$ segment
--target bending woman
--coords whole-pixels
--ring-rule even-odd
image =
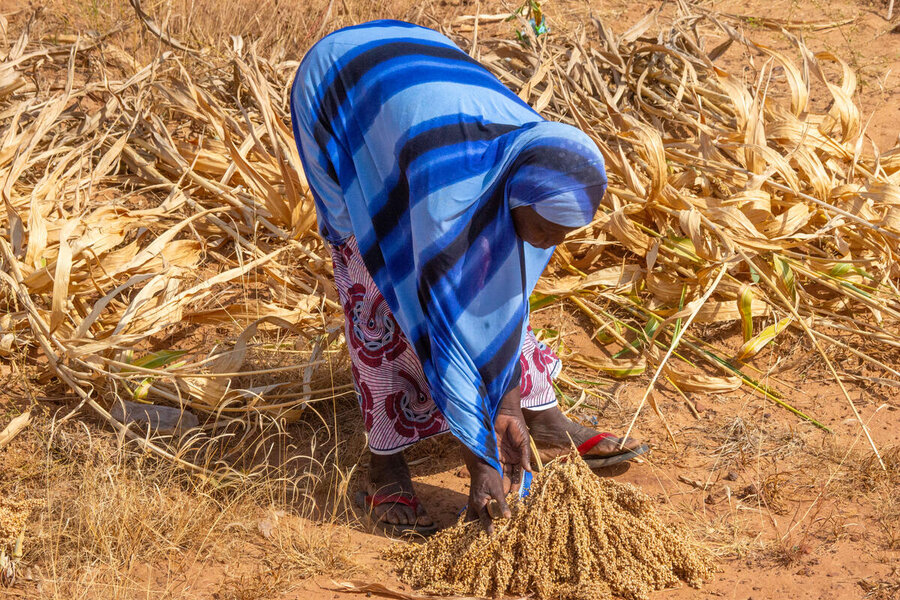
[[[448,430],[462,442],[470,475],[469,514],[491,528],[487,505],[494,498],[506,515],[503,477],[516,486],[523,470],[530,470],[529,431],[545,461],[568,450],[573,440],[586,458],[605,465],[630,458],[648,448],[629,438],[620,450],[620,440],[571,422],[558,408],[551,381],[560,369],[559,358],[535,338],[528,324],[530,295],[555,246],[571,231],[590,223],[607,186],[602,154],[585,134],[570,126],[545,120],[446,37],[432,30],[399,21],[376,21],[336,31],[317,43],[303,59],[291,91],[293,131],[317,211],[320,235],[331,245],[336,283],[346,315],[346,338],[371,452],[367,501],[382,524],[422,532],[435,526],[416,498],[402,450],[417,441]]]

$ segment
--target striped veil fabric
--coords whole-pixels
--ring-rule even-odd
[[[601,154],[588,137],[574,127],[546,121],[486,70],[444,36],[432,30],[397,21],[377,21],[336,31],[317,43],[302,60],[291,91],[291,108],[294,133],[317,209],[321,236],[332,243],[355,237],[366,266],[420,360],[433,397],[454,435],[485,460],[499,468],[493,420],[503,394],[519,384],[519,356],[528,317],[528,298],[552,253],[522,242],[515,233],[510,209],[528,204],[549,220],[573,228],[589,223],[607,185]]]

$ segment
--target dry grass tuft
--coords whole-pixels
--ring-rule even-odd
[[[0,53],[0,122],[3,134],[0,168],[6,209],[0,217],[0,300],[6,313],[0,323],[4,352],[33,365],[38,353],[51,374],[118,431],[144,447],[189,468],[197,462],[176,454],[163,440],[148,439],[112,420],[107,409],[118,399],[167,403],[205,416],[219,428],[234,420],[249,431],[257,421],[294,421],[309,404],[350,394],[339,343],[342,327],[326,253],[314,230],[315,217],[289,126],[286,93],[298,56],[262,58],[258,44],[238,45],[204,54],[141,53],[131,47],[136,18],[124,21],[122,35],[55,35],[38,40],[31,35],[53,17],[37,12],[27,26],[23,17]],[[123,3],[112,3],[100,11],[114,14]]]
[[[30,520],[22,521],[25,533],[19,578],[27,568],[36,598],[106,598],[116,597],[189,598],[203,592],[203,586],[219,588],[237,598],[239,590],[282,591],[302,579],[321,574],[352,572],[355,567],[347,537],[314,510],[315,502],[307,496],[315,481],[282,477],[274,470],[235,486],[192,474],[150,454],[135,451],[132,443],[120,448],[115,437],[71,422],[56,428],[51,438],[40,440],[37,432],[20,441],[22,446],[31,444],[32,464],[18,466],[28,476],[0,487],[0,498],[21,497],[33,510]],[[252,573],[251,564],[265,572]]]
[[[839,471],[839,485],[845,490],[844,495],[863,498],[871,508],[878,540],[884,549],[889,550],[900,550],[900,496],[897,492],[900,488],[900,445],[885,449],[882,455],[886,468],[882,469],[873,456],[857,452],[852,454],[846,462],[845,467]]]
[[[865,593],[864,598],[868,600],[895,600],[900,597],[900,578],[897,579],[872,581],[864,579],[858,582],[860,586]]]
[[[696,587],[713,574],[712,555],[689,540],[683,530],[664,524],[657,515],[651,498],[634,486],[609,479],[598,479],[575,452],[564,462],[554,461],[535,477],[529,497],[514,506],[514,516],[509,521],[498,520],[494,536],[487,535],[477,522],[462,522],[435,535],[424,544],[406,544],[389,549],[387,554],[398,563],[401,579],[428,592],[500,597],[506,594],[533,595],[538,598],[592,599],[613,594],[628,599],[647,599],[651,592],[684,580]]]

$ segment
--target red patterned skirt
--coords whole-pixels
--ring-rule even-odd
[[[336,284],[346,317],[345,334],[350,353],[352,374],[367,432],[370,451],[379,454],[395,453],[422,439],[448,431],[446,422],[431,397],[421,364],[363,263],[355,238],[351,237],[340,244],[331,246]],[[561,361],[549,347],[537,340],[529,325],[520,358],[522,370],[520,389],[523,409],[541,410],[554,407],[557,403],[552,381],[561,369]]]

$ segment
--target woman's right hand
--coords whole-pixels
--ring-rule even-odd
[[[506,502],[502,476],[495,468],[464,446],[463,450],[465,462],[470,475],[470,484],[467,517],[468,520],[479,520],[488,534],[493,533],[492,516],[489,509],[492,500],[496,500],[502,518],[511,518],[511,512]]]

